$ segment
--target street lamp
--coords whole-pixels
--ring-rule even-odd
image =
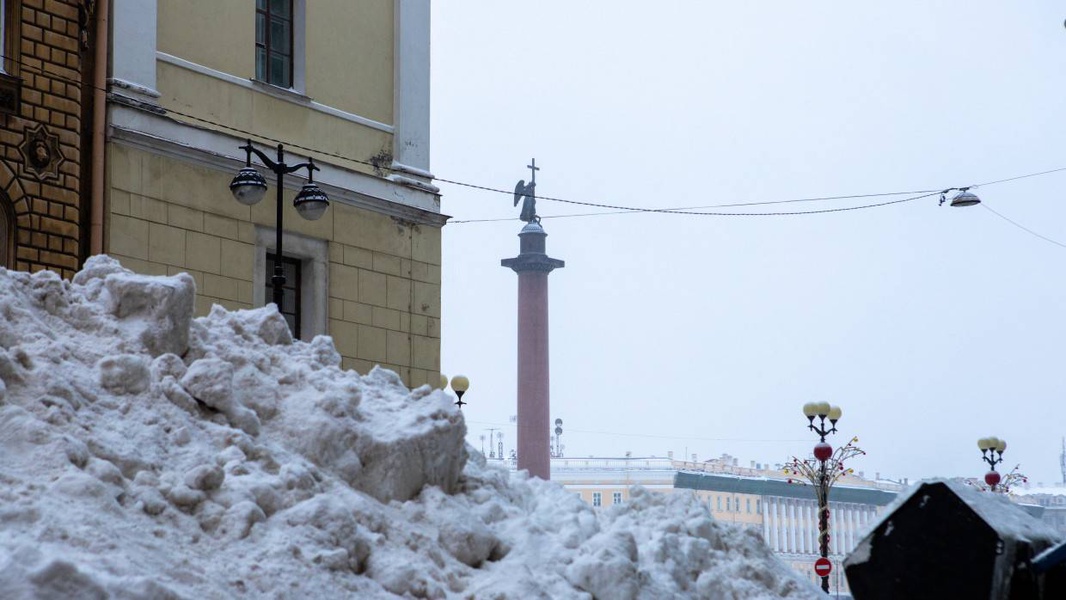
[[[830,405],[827,401],[817,403],[806,403],[803,407],[803,414],[808,418],[808,428],[820,437],[820,442],[814,446],[813,454],[819,465],[813,479],[818,506],[819,552],[822,559],[828,559],[829,545],[829,517],[828,498],[830,487],[838,475],[835,471],[831,473],[827,471],[827,462],[833,454],[832,446],[824,441],[826,436],[837,431],[836,424],[842,415],[841,407]],[[829,594],[829,573],[821,576],[823,590]],[[816,416],[820,420],[817,426],[814,422]],[[828,418],[830,427],[825,427]]]
[[[939,204],[942,205],[946,200],[946,195],[952,191],[959,191],[950,201],[950,207],[965,207],[977,205],[981,202],[977,195],[969,191],[970,187],[964,187],[960,188],[949,188],[940,192],[940,200]]]
[[[978,440],[978,446],[982,453],[982,460],[988,464],[991,469],[984,475],[984,480],[992,492],[996,491],[996,487],[1001,481],[1001,475],[995,469],[996,464],[1003,462],[1002,455],[1006,448],[1006,442],[996,437],[987,437]]]
[[[455,403],[461,410],[463,405],[468,404],[462,401],[462,397],[469,387],[469,379],[463,375],[457,375],[451,378],[451,387],[458,399]]]
[[[246,145],[238,147],[246,152],[246,164],[234,178],[230,185],[231,193],[238,202],[250,206],[257,204],[265,195],[267,187],[265,179],[252,165],[251,157],[254,152],[267,168],[274,172],[277,178],[275,266],[271,281],[273,288],[273,302],[280,312],[282,306],[283,290],[286,280],[283,270],[282,259],[283,203],[282,205],[284,175],[306,168],[308,172],[308,179],[295,198],[293,204],[299,214],[307,220],[317,220],[324,214],[329,204],[328,196],[313,182],[313,172],[319,169],[310,158],[306,163],[287,165],[284,161],[284,153],[282,144],[277,144],[277,162],[273,161],[265,154],[251,145],[251,140],[247,140]]]

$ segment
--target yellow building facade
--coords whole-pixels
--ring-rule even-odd
[[[291,203],[308,175],[302,170],[284,177],[284,257],[288,279],[283,310],[305,340],[319,334],[332,335],[345,367],[364,372],[379,364],[398,373],[409,387],[439,381],[441,228],[445,221],[429,168],[429,2],[425,0],[266,0],[222,2],[215,0],[114,0],[110,31],[111,69],[108,76],[107,135],[103,173],[102,249],[138,272],[154,274],[191,273],[198,286],[197,312],[204,315],[215,303],[234,310],[268,304],[275,241],[275,176],[254,157],[251,162],[267,179],[266,199],[250,208],[232,198],[228,185],[247,157],[239,147],[247,140],[273,159],[282,143],[286,165],[314,160],[314,181],[330,198],[330,207],[318,221],[301,219]]]

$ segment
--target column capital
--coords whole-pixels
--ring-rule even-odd
[[[548,273],[557,268],[562,268],[566,265],[563,260],[552,258],[546,255],[546,240],[547,234],[538,222],[534,221],[526,224],[518,235],[520,239],[520,253],[517,257],[501,260],[501,266],[513,269],[516,273],[529,272],[544,272]]]

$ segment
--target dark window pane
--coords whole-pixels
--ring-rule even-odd
[[[299,259],[284,257],[282,261],[282,271],[286,279],[282,289],[282,299],[279,311],[285,318],[295,338],[299,339],[301,332],[300,324],[301,306],[300,296],[301,292],[301,263]],[[268,252],[266,264],[266,300],[268,304],[273,302],[273,288],[272,281],[275,265],[275,255]]]
[[[269,83],[283,87],[290,87],[289,72],[289,61],[287,56],[271,53],[269,63],[270,75],[268,81]]]
[[[274,15],[286,18],[290,18],[292,0],[270,0],[270,12]]]
[[[265,48],[256,48],[256,79],[262,81],[266,81],[267,55]]]
[[[277,52],[281,54],[290,54],[291,34],[290,23],[286,21],[272,20],[270,24],[270,34],[271,52]]]
[[[257,0],[256,2],[256,6],[258,10],[266,10],[266,0]]]
[[[256,41],[257,45],[265,45],[267,41],[266,38],[266,15],[262,13],[256,13]]]
[[[295,290],[286,288],[283,295],[281,312],[286,314],[295,313],[296,307],[296,299]]]

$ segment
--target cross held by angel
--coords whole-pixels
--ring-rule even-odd
[[[540,219],[536,212],[535,189],[535,181],[536,171],[540,170],[535,164],[535,159],[533,159],[532,164],[527,166],[532,172],[532,180],[527,184],[524,180],[520,180],[516,185],[514,195],[514,207],[521,201],[522,207],[520,215],[520,219],[528,223],[536,222],[539,223]]]

